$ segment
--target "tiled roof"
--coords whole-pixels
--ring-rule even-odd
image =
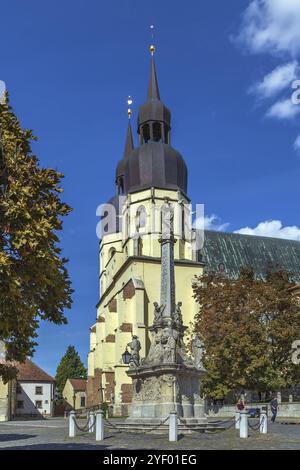
[[[71,383],[74,390],[75,391],[86,391],[87,384],[85,379],[77,378],[72,378],[74,379],[69,379]]]
[[[15,363],[15,365],[18,369],[19,370],[17,378],[18,380],[23,381],[55,382],[55,379],[44,371],[29,359],[25,359],[27,360],[23,363]]]
[[[204,246],[201,252],[206,271],[218,271],[220,263],[224,265],[225,272],[232,278],[237,278],[241,267],[246,266],[253,266],[257,277],[263,279],[266,273],[267,266],[280,266],[285,269],[294,273],[294,281],[300,283],[300,242],[291,240],[231,233],[225,232],[205,231]]]

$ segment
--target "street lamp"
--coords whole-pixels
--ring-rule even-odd
[[[101,385],[103,384],[101,384],[98,390],[99,392],[100,390],[100,405],[103,404],[104,400],[103,391],[106,389]]]
[[[130,361],[131,357],[131,355],[128,350],[126,346],[125,352],[122,355],[122,360],[124,364],[128,365]]]

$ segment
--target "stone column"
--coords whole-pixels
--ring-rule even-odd
[[[69,437],[75,437],[76,435],[76,431],[75,422],[76,416],[75,411],[71,411],[69,414]]]
[[[178,429],[177,412],[175,411],[171,411],[169,417],[169,440],[170,442],[174,442],[178,440]]]
[[[174,215],[173,210],[169,202],[165,202],[161,209],[162,213],[162,236],[160,241],[161,243],[161,294],[160,303],[164,306],[163,317],[170,318],[175,310],[175,285],[174,262],[174,243],[175,243],[173,231],[173,221]]]
[[[241,412],[237,411],[235,413],[235,429],[240,429],[240,413]]]
[[[260,414],[260,433],[263,434],[267,434],[267,428],[268,424],[267,419],[267,412],[266,410],[262,410]]]
[[[89,414],[88,419],[88,423],[89,433],[93,433],[94,431],[95,424],[94,423],[94,413],[92,410]]]
[[[101,410],[102,411],[97,411],[96,416],[96,441],[100,441],[104,440],[104,420],[103,411]]]
[[[246,411],[244,410],[240,412],[240,438],[248,438],[248,416]]]

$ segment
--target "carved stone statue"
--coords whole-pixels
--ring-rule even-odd
[[[160,305],[156,302],[153,303],[154,307],[154,323],[158,323],[161,320],[162,316],[162,306],[158,306]]]
[[[173,234],[174,226],[174,210],[167,197],[165,199],[164,203],[161,208],[162,218],[162,237],[164,238],[168,237]]]
[[[175,308],[175,311],[173,316],[175,323],[177,327],[177,328],[181,327],[183,323],[182,314],[181,310],[182,302],[178,302]]]
[[[168,329],[167,327],[162,338],[162,342],[164,346],[164,353],[163,362],[166,363],[172,363],[176,362],[176,352],[177,338],[176,338],[174,333],[176,333],[172,328],[171,324],[171,320],[168,324]]]
[[[140,356],[139,352],[141,349],[141,345],[139,340],[137,336],[135,335],[132,336],[132,341],[126,345],[131,349],[131,358],[129,363],[130,367],[138,367],[140,364]]]
[[[192,343],[192,351],[194,358],[194,362],[195,366],[199,369],[202,369],[203,367],[204,344],[201,339],[199,335],[196,335]]]

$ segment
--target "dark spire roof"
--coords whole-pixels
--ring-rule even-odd
[[[160,100],[160,96],[157,78],[155,65],[154,58],[152,55],[151,57],[150,72],[150,76],[148,89],[148,93],[147,100],[151,100],[155,99],[156,100]]]
[[[128,121],[128,124],[126,138],[124,150],[123,159],[127,159],[134,148],[132,132],[130,118]]]
[[[174,149],[170,146],[170,123],[171,117],[170,112],[166,106],[161,102],[154,59],[153,54],[155,49],[152,45],[150,49],[151,54],[150,71],[147,100],[139,109],[138,121],[139,147],[134,149],[130,122],[128,125],[126,141],[123,159],[118,162],[116,173],[116,189],[117,195],[130,193],[153,187],[162,189],[179,190],[186,194],[188,174],[186,165],[182,156]],[[109,203],[114,203],[112,199]]]
[[[116,179],[119,177],[124,175],[125,165],[126,161],[129,157],[134,148],[131,124],[130,120],[129,119],[128,124],[124,150],[123,157],[118,163],[116,170]]]
[[[146,103],[139,107],[138,122],[138,131],[140,134],[140,125],[146,122],[150,121],[154,121],[163,122],[170,128],[171,114],[168,108],[164,104],[161,100],[160,95],[157,77],[155,64],[153,55],[151,55],[150,70],[150,75],[148,89],[147,99]]]

